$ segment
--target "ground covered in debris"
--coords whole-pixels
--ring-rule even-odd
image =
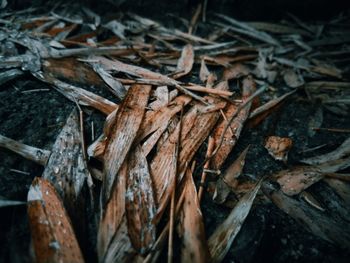
[[[261,107],[262,113],[237,121],[245,127],[240,133],[228,126],[224,133],[231,131],[231,140],[238,140],[233,149],[216,169],[209,165],[201,206],[206,237],[210,237],[228,216],[238,200],[249,194],[260,179],[267,175],[270,185],[265,185],[256,197],[252,208],[222,262],[281,262],[285,261],[330,262],[346,262],[350,255],[349,178],[346,162],[350,151],[346,140],[349,136],[350,69],[349,65],[350,17],[346,12],[326,21],[302,21],[291,15],[287,20],[264,23],[241,22],[226,16],[206,12],[206,22],[202,21],[203,8],[193,9],[191,17],[177,17],[173,15],[151,20],[129,13],[110,14],[106,16],[73,6],[69,8],[54,8],[45,13],[41,10],[25,10],[19,14],[7,9],[1,15],[0,37],[2,52],[0,59],[0,134],[21,143],[54,152],[53,145],[77,103],[82,109],[85,145],[90,146],[102,133],[106,117],[119,105],[134,82],[153,85],[153,89],[168,86],[167,99],[153,91],[146,109],[152,112],[167,105],[184,91],[177,86],[184,87],[192,101],[174,119],[175,127],[184,115],[222,82],[229,84],[229,95],[218,95],[220,100],[241,105],[254,94],[254,90],[242,90],[252,77],[257,90],[261,90],[260,99],[253,102],[247,116]],[[32,248],[31,235],[26,205],[6,206],[1,203],[0,234],[0,262],[30,262],[39,252]],[[46,167],[22,157],[8,149],[0,148],[0,200],[27,201],[27,194],[34,178],[43,174]],[[249,145],[243,172],[233,179],[237,183],[221,201],[213,200],[213,195],[224,192],[218,185],[224,173]],[[96,169],[105,176],[98,154],[88,150],[88,163],[94,185],[93,195],[98,201],[101,189],[109,191],[100,181],[100,174],[90,169]],[[281,160],[269,153],[265,143],[270,136],[289,138],[293,144],[287,157],[282,149],[278,154],[284,154]],[[83,253],[87,262],[96,262],[98,257],[96,248],[98,227],[90,223]],[[290,188],[288,172],[275,176],[278,171],[290,171],[306,163],[318,170],[309,171],[316,182],[310,183],[308,178],[303,178]],[[198,149],[193,177],[198,190],[209,143],[206,135]],[[104,98],[109,102],[98,99],[95,104],[83,99],[92,95],[69,91],[65,83],[87,90]],[[182,235],[173,237],[175,261],[182,255]],[[334,151],[336,159],[315,161],[310,157],[319,156]],[[216,95],[212,95],[216,109],[208,108],[204,115],[217,111],[226,112],[227,108],[215,103]],[[97,200],[94,208],[88,208],[86,221],[93,221],[98,209]],[[162,74],[158,80],[151,74],[127,66],[134,65]],[[160,146],[156,145],[147,157],[149,162],[153,161]],[[157,239],[168,218],[164,216],[157,229]],[[264,107],[268,101],[277,102],[271,107]],[[336,160],[344,163],[334,165],[327,162]],[[85,188],[86,200],[93,199]],[[214,170],[221,170],[221,175],[216,175]],[[299,173],[308,173],[307,167]],[[177,94],[169,99],[175,89]],[[277,99],[290,92],[284,99]]]

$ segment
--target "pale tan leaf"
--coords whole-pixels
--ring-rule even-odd
[[[178,72],[172,77],[175,79],[176,79],[183,76],[188,74],[192,69],[194,61],[194,52],[193,47],[191,44],[187,44],[182,50],[180,59],[179,60],[177,64],[176,72]]]

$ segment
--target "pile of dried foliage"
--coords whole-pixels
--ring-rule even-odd
[[[1,88],[20,77],[34,78],[60,93],[76,106],[69,116],[51,149],[39,149],[0,135],[0,146],[10,150],[45,167],[42,175],[34,179],[28,192],[27,207],[36,262],[88,262],[86,240],[96,238],[95,251],[99,262],[155,262],[166,256],[169,263],[175,259],[184,262],[221,262],[229,250],[253,205],[271,201],[279,208],[295,219],[315,235],[349,250],[350,244],[349,212],[350,198],[349,174],[337,172],[350,167],[350,139],[339,142],[340,146],[332,152],[300,160],[301,165],[289,167],[276,173],[260,177],[243,174],[246,155],[254,145],[250,145],[224,170],[223,165],[239,139],[244,127],[255,128],[268,116],[279,109],[285,101],[305,97],[322,105],[318,115],[310,125],[309,136],[321,129],[323,110],[348,117],[349,107],[349,41],[349,17],[340,16],[324,24],[307,24],[292,15],[280,23],[242,22],[220,14],[206,14],[200,6],[189,21],[180,18],[178,28],[169,28],[155,21],[130,13],[123,13],[103,18],[88,8],[63,8],[57,5],[50,13],[41,14],[36,8],[17,12],[3,11],[0,15],[0,82]],[[231,212],[210,236],[206,236],[201,205],[203,194],[212,196],[212,202],[233,208]],[[288,163],[288,153],[294,142],[289,138],[271,136],[266,139],[266,149],[277,162]],[[321,181],[326,182],[340,198],[336,201],[328,200],[340,213],[327,213],[327,208],[308,191],[309,187]],[[105,115],[103,131],[91,144],[86,144],[84,116],[93,110]],[[114,99],[107,99],[88,90],[89,85],[108,90]],[[0,199],[0,206],[18,205],[24,202]],[[206,149],[205,157],[196,162],[200,149]],[[26,92],[35,94],[46,90],[37,88]],[[201,175],[193,177],[195,171],[201,170]]]

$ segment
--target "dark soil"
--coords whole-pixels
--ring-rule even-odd
[[[226,258],[225,262],[334,262],[348,262],[350,252],[340,248],[336,245],[325,241],[313,235],[295,221],[272,204],[265,200],[257,203],[251,212]],[[286,168],[286,165],[275,161],[267,152],[264,147],[264,139],[270,135],[289,137],[293,140],[293,148],[290,153],[287,166],[293,166],[303,157],[316,155],[333,150],[346,138],[349,134],[324,131],[318,132],[312,137],[308,136],[308,124],[319,106],[310,102],[303,91],[299,91],[277,112],[273,114],[257,127],[250,129],[245,129],[239,142],[226,163],[233,161],[247,145],[251,145],[247,158],[244,172],[249,175],[262,176]],[[0,134],[30,145],[49,150],[74,105],[58,93],[28,75],[0,87]],[[30,235],[26,213],[26,205],[6,208],[1,208],[0,225],[0,262],[31,262]],[[34,177],[41,175],[44,168],[9,151],[0,149],[0,195],[7,199],[25,201],[29,187]],[[207,230],[207,236],[211,234],[217,225],[225,219],[231,209],[212,203],[210,196],[206,194],[203,201],[203,213]],[[324,117],[323,126],[328,127],[349,129],[349,121],[350,114],[346,116],[339,116],[324,110]],[[102,130],[103,116],[92,110],[85,110],[86,136],[89,144],[91,140],[91,133],[89,127],[92,119],[95,123],[97,136]],[[300,153],[305,149],[324,144],[328,146],[306,154]],[[113,100],[107,92],[88,87],[92,91]],[[24,90],[47,88],[51,90],[32,93],[23,93]],[[312,188],[315,192],[322,190],[322,183],[316,188]],[[29,174],[21,174],[12,169],[19,170]]]

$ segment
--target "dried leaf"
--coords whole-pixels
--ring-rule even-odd
[[[172,77],[175,79],[176,79],[188,74],[192,69],[194,61],[194,52],[193,47],[191,44],[187,44],[182,50],[181,56],[178,62],[176,70],[177,73]]]
[[[151,178],[148,167],[148,164],[140,146],[137,146],[130,155],[128,159],[128,175],[126,185],[125,201],[127,222],[128,224],[128,232],[134,248],[142,254],[148,251],[152,246],[155,241],[156,235],[156,229],[154,224],[152,221],[155,215],[156,211],[154,196]]]
[[[125,206],[125,198],[127,174],[127,164],[125,161],[119,170],[116,183],[112,192],[112,195],[107,204],[105,208],[102,212],[101,217],[99,224],[98,234],[97,239],[97,250],[99,261],[102,262],[105,257],[106,253],[111,249],[111,244],[116,235],[118,230],[121,226],[124,219],[126,225]]]
[[[335,172],[339,170],[344,169],[350,166],[349,162],[350,158],[347,158],[334,161],[330,161],[317,166],[298,166],[291,169],[284,170],[276,173],[273,177],[277,179],[277,181],[280,185],[283,192],[288,195],[295,195],[306,189],[315,183],[324,178],[324,173],[328,173]]]
[[[322,212],[317,209],[310,209],[310,206],[301,201],[292,198],[285,195],[280,191],[277,191],[269,182],[265,182],[262,188],[263,192],[269,197],[274,204],[298,222],[304,227],[314,234],[328,241],[333,242],[337,244],[342,247],[346,248],[350,246],[350,232],[348,228],[343,226],[349,223],[339,218],[332,217],[331,214]]]
[[[292,88],[296,88],[301,86],[305,83],[304,82],[300,75],[297,75],[292,69],[288,69],[284,71],[283,77],[285,82],[288,86]]]
[[[289,138],[284,138],[276,136],[269,136],[266,141],[265,143],[265,147],[268,151],[269,154],[276,160],[287,162],[289,150],[290,150],[293,144],[292,140]]]
[[[110,197],[113,190],[113,187],[119,170],[126,157],[128,152],[131,147],[140,127],[151,90],[151,86],[145,85],[133,85],[129,90],[118,110],[113,121],[110,132],[106,135],[108,141],[104,156],[104,178],[102,186],[102,203],[105,204]]]
[[[210,256],[205,236],[205,233],[202,215],[195,185],[191,173],[186,173],[184,180],[184,188],[185,194],[184,203],[182,208],[181,229],[182,242],[181,257],[181,262],[210,262]]]
[[[222,165],[233,148],[237,141],[243,128],[243,126],[247,118],[248,118],[251,105],[250,102],[246,107],[241,110],[232,122],[230,126],[227,130],[224,135],[224,139],[221,146],[215,155],[211,160],[212,168],[216,169],[220,169]],[[242,103],[244,103],[255,91],[256,86],[252,77],[248,77],[243,80]],[[215,141],[215,146],[218,146],[223,132],[227,124],[227,120],[222,120],[217,126],[213,133],[213,137]],[[228,120],[234,114],[235,114],[238,106],[231,104],[229,104],[224,111],[224,114]]]
[[[335,150],[326,154],[320,155],[313,157],[301,160],[301,162],[308,164],[313,165],[321,164],[330,161],[340,159],[350,154],[350,138],[348,138]]]
[[[49,76],[38,73],[34,75],[39,79],[43,81],[53,85],[56,90],[73,102],[76,102],[83,106],[89,106],[95,108],[101,112],[107,115],[114,111],[118,106],[114,103],[104,98],[93,93],[80,88],[74,86],[53,78]]]
[[[200,80],[204,83],[206,82],[210,74],[210,73],[205,63],[205,61],[203,58],[201,61],[201,64],[199,76]]]
[[[50,151],[45,150],[37,148],[23,144],[11,139],[4,136],[0,135],[0,147],[10,150],[24,157],[25,158],[35,162],[41,165],[46,165],[47,161],[48,160],[51,153]]]
[[[209,250],[212,258],[211,262],[221,262],[224,258],[231,246],[234,240],[241,228],[245,220],[249,213],[256,196],[261,186],[261,182],[259,182],[254,189],[245,195],[237,204],[223,223],[217,227],[217,228],[214,232],[210,237],[208,241]]]
[[[227,68],[226,67],[223,73],[223,80],[228,80],[237,79],[241,77],[244,77],[250,74],[250,70],[247,67],[240,63],[237,63]]]
[[[84,260],[69,219],[62,203],[54,188],[49,182],[44,179],[39,178],[35,178],[28,192],[28,213],[31,232],[36,258],[35,262],[84,262]]]

